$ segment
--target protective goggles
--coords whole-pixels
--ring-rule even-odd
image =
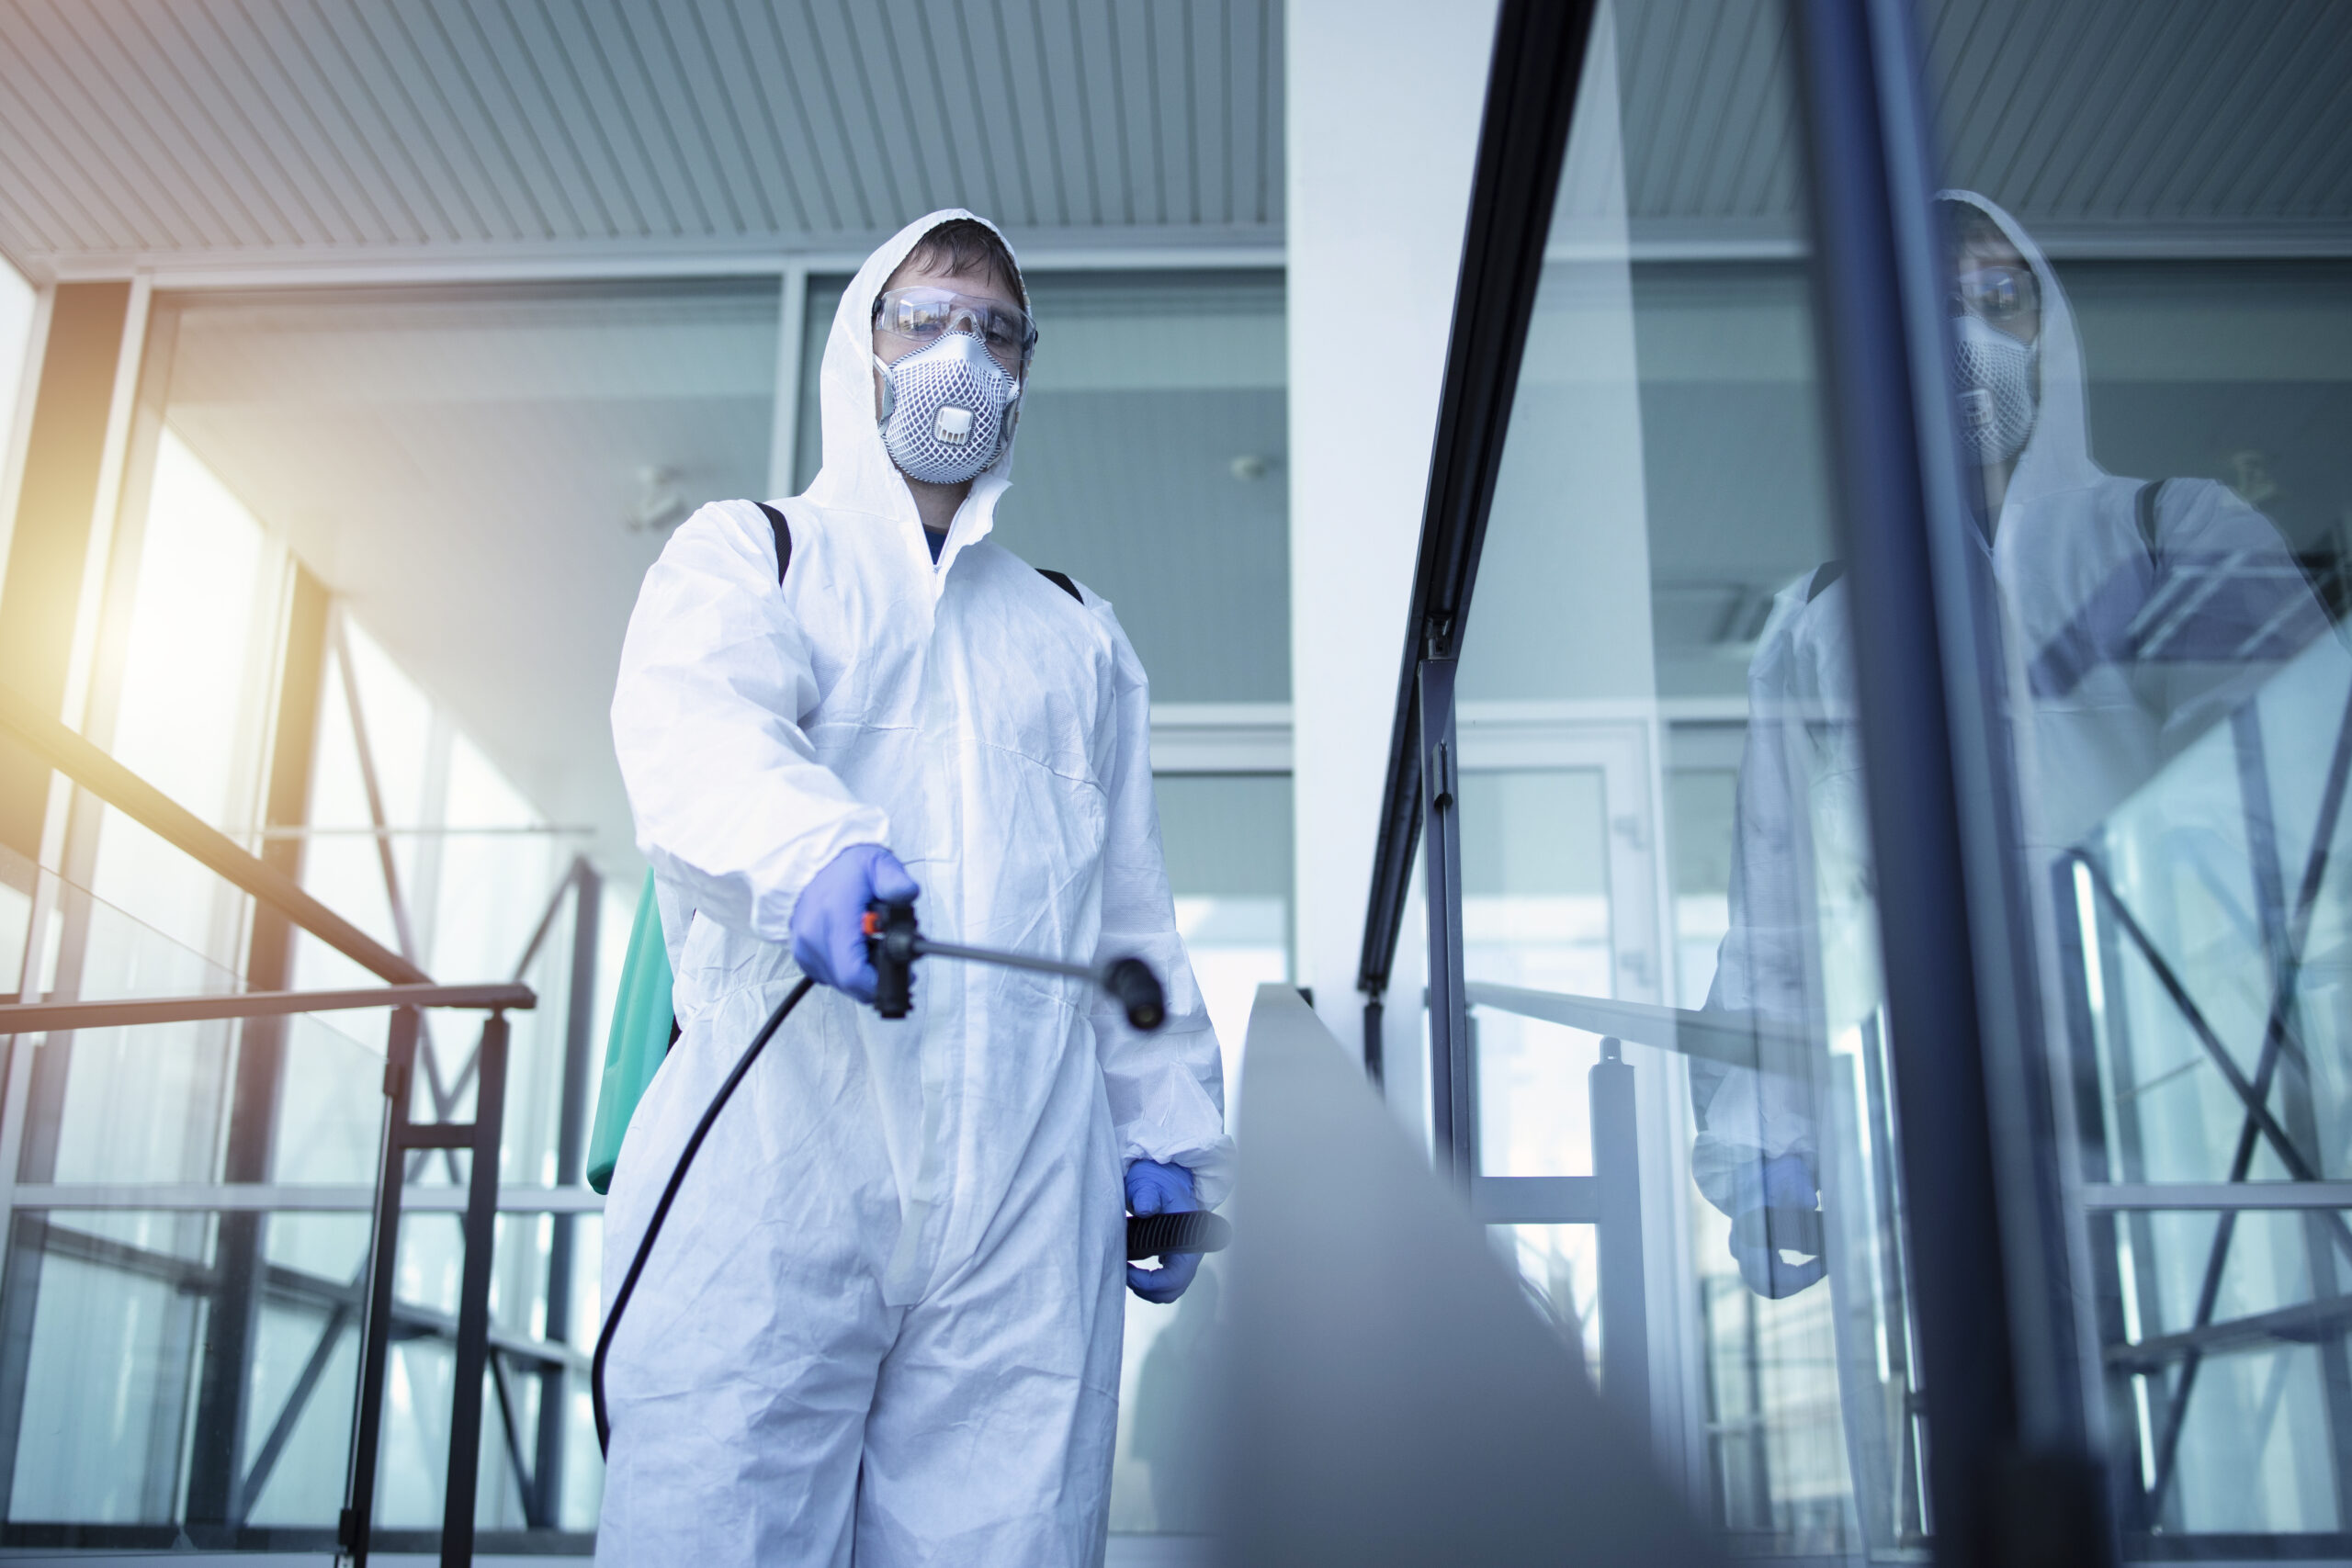
[[[1997,265],[1971,269],[1954,277],[1951,297],[1951,314],[1971,314],[2014,336],[2030,336],[2023,330],[2034,322],[2040,310],[2039,286],[2031,272],[2026,268]]]
[[[946,332],[963,332],[979,339],[998,364],[1015,375],[1024,371],[1039,334],[1027,314],[1016,308],[933,287],[912,287],[887,291],[876,300],[873,326],[876,333],[887,333],[920,350],[938,342]]]

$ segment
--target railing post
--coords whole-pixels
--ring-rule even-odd
[[[1589,1072],[1593,1168],[1598,1186],[1600,1218],[1598,1238],[1603,1396],[1645,1434],[1650,1430],[1645,1266],[1634,1069],[1623,1060],[1621,1041],[1611,1036],[1601,1040],[1601,1059]]]
[[[584,860],[574,863],[575,911],[571,941],[570,990],[567,1005],[563,1085],[558,1139],[557,1185],[569,1187],[582,1181],[585,1156],[589,1087],[596,1066],[592,1036],[603,890],[601,878]],[[543,1368],[534,1461],[527,1497],[526,1520],[535,1528],[560,1529],[564,1443],[568,1423],[568,1368],[552,1360]],[[578,1217],[566,1213],[552,1217],[547,1271],[545,1337],[556,1344],[567,1340],[571,1329],[571,1292]]]
[[[475,1112],[472,1131],[468,1206],[464,1219],[465,1252],[457,1327],[455,1370],[440,1559],[443,1568],[471,1568],[489,1326],[489,1306],[492,1270],[509,1029],[503,1011],[493,1011],[485,1021],[479,1048]]]
[[[1429,935],[1428,996],[1430,1035],[1432,1125],[1437,1163],[1465,1193],[1475,1171],[1476,1088],[1472,1080],[1468,1012],[1464,987],[1460,874],[1461,858],[1454,703],[1455,659],[1426,657],[1419,665],[1419,708],[1424,826],[1422,837]]]
[[[257,1490],[244,1466],[252,1413],[247,1401],[260,1331],[267,1221],[258,1213],[220,1214],[217,1223],[217,1290],[208,1315],[185,1513],[188,1526],[213,1525],[230,1535],[243,1525]],[[297,568],[278,694],[277,733],[271,754],[266,821],[273,828],[298,828],[308,819],[311,782],[315,769],[318,705],[328,606],[328,592],[307,570]],[[222,1178],[231,1183],[268,1180],[276,1140],[289,1024],[281,1017],[247,1018],[239,1028]],[[268,903],[255,901],[247,944],[244,976],[247,989],[272,992],[293,983],[294,923]],[[260,859],[298,883],[302,872],[304,840],[291,835],[265,842]]]
[[[356,1568],[366,1568],[371,1540],[374,1498],[381,1438],[384,1386],[390,1337],[392,1299],[405,1168],[406,1134],[421,1015],[414,1008],[395,1009],[390,1027],[384,1088],[388,1107],[379,1172],[379,1189],[370,1247],[356,1426],[347,1501],[339,1524],[338,1541]]]

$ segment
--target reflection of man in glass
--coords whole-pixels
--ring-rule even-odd
[[[1215,1382],[1211,1362],[1218,1327],[1219,1279],[1214,1269],[1204,1268],[1145,1354],[1137,1381],[1130,1438],[1132,1456],[1148,1467],[1156,1530],[1162,1533],[1204,1533],[1212,1527],[1210,1477],[1216,1435],[1210,1393]]]
[[[2007,213],[1977,195],[1950,191],[1939,202],[1950,247],[1956,390],[1962,452],[1979,468],[1982,558],[2003,616],[2025,836],[2038,860],[2072,842],[2326,627],[2326,619],[2275,528],[2219,482],[2200,479],[2146,481],[2107,474],[2090,457],[2081,349],[2065,294],[2040,250]],[[1841,563],[1831,562],[1779,594],[1749,671],[1750,728],[1738,786],[1730,913],[1707,1008],[1754,1014],[1762,1029],[1830,1042],[1871,1018],[1880,998],[1859,756],[1850,725],[1851,653]],[[1750,1289],[1777,1299],[1813,1285],[1825,1264],[1785,1245],[1812,1232],[1821,1169],[1813,1088],[1787,1077],[1693,1062],[1694,1177],[1709,1200],[1734,1220],[1731,1249]]]

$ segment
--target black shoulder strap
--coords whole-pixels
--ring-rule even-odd
[[[755,503],[767,519],[774,536],[778,565],[778,580],[780,586],[789,564],[792,546],[791,536],[786,520],[779,509],[763,502]]]
[[[2158,503],[2165,480],[2158,479],[2146,482],[2138,491],[2135,501],[2138,529],[2150,561],[2154,564],[2159,558],[2158,536]]]
[[[1082,604],[1083,599],[1080,590],[1071,578],[1063,572],[1049,569],[1038,569],[1041,575],[1066,592],[1075,601]]]
[[[1842,559],[1833,559],[1821,566],[1814,575],[1808,587],[1806,597],[1808,604],[1816,599],[1846,572],[1846,564]]]

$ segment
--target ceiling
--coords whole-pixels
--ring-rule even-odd
[[[356,265],[703,265],[730,256],[854,255],[919,212],[961,202],[1001,219],[1026,249],[1280,245],[1283,232],[1282,0],[0,0],[0,251],[31,276]],[[2325,0],[1921,0],[1918,27],[1940,99],[1951,178],[2002,196],[2058,249],[2227,243],[2352,243],[2352,8]],[[1752,0],[1619,0],[1627,201],[1637,238],[1668,246],[1788,241],[1799,205],[1785,7]]]
[[[2352,252],[2352,6],[2324,0],[1920,0],[1917,23],[1939,112],[1946,180],[2000,198],[2055,253],[2153,254],[2171,249]],[[1625,163],[1625,207],[1635,241],[1672,247],[1793,239],[1801,197],[1787,8],[1749,0],[1618,0],[1617,15]],[[1563,219],[1597,216],[1604,190],[1568,191]]]
[[[317,262],[860,253],[922,211],[965,204],[999,219],[1025,246],[1279,243],[1282,222],[1282,27],[1276,0],[0,0],[0,251],[36,279],[159,263],[182,268]]]

